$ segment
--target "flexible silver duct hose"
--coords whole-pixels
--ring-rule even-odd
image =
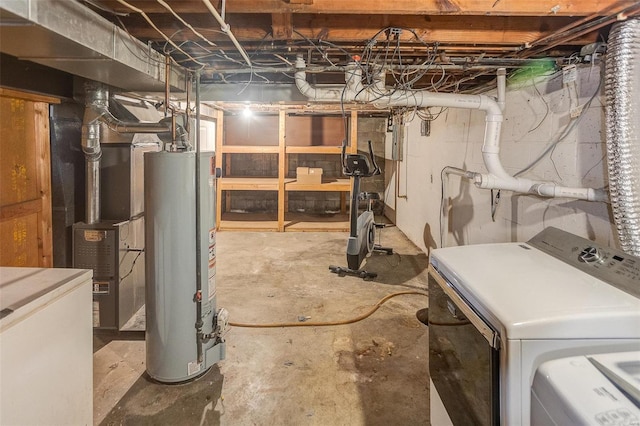
[[[605,77],[607,158],[608,166],[610,197],[614,219],[622,249],[626,252],[640,257],[640,90],[640,19],[630,19],[614,26],[609,37]]]

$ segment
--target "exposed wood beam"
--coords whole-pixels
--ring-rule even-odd
[[[275,13],[271,15],[272,21],[272,33],[273,39],[278,40],[288,40],[292,39],[293,35],[293,30],[292,13]]]
[[[621,3],[631,5],[637,1],[633,0],[392,0],[315,0],[311,2],[307,0],[233,0],[226,3],[226,10],[228,14],[245,13],[295,13],[334,14],[429,15],[440,15],[445,14],[465,15],[532,16],[583,16],[598,13],[612,5]],[[178,13],[206,13],[203,3],[197,0],[173,1],[172,8]],[[129,0],[129,2],[149,13],[165,13],[166,11],[158,2],[150,0]],[[114,0],[100,0],[101,4],[119,12],[131,12]]]
[[[18,99],[22,99],[35,102],[42,102],[52,104],[58,104],[62,101],[58,98],[38,94],[34,94],[15,90],[7,88],[0,87],[0,97],[8,97]]]
[[[505,45],[516,46],[534,41],[554,33],[556,29],[564,26],[571,22],[570,18],[562,17],[502,17],[434,16],[426,18],[419,16],[367,16],[355,22],[351,15],[292,15],[292,27],[310,39],[317,39],[320,34],[326,34],[332,42],[349,41],[360,41],[369,39],[382,28],[393,26],[413,28],[422,39],[427,42],[453,43],[487,45]],[[290,28],[284,16],[252,15],[252,19],[246,19],[242,26],[237,15],[228,20],[236,37],[241,41],[260,40],[273,30],[282,33],[280,39],[289,37]],[[207,37],[213,41],[226,41],[226,36],[220,33],[217,26],[211,26],[209,16],[191,15],[191,23]],[[133,17],[124,21],[127,27],[135,37],[145,40],[158,40],[158,34],[139,18]],[[153,20],[165,34],[174,34],[178,28],[171,18],[159,17]],[[191,37],[190,31],[184,31],[173,36],[173,41],[181,41]],[[403,41],[410,41],[415,38],[411,32],[406,31],[400,36]],[[592,41],[593,37],[588,35],[576,40],[575,44]]]

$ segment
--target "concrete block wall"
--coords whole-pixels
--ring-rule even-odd
[[[328,179],[334,179],[342,177],[342,173],[339,156],[332,154],[288,154],[288,166],[287,177],[296,178],[296,167],[305,167],[322,168],[323,172],[323,178]]]
[[[278,154],[255,154],[224,154],[231,159],[230,169],[225,176],[246,177],[269,177],[278,178]]]
[[[442,184],[441,171],[447,165],[485,173],[481,150],[484,136],[485,114],[476,110],[446,109],[432,124],[430,137],[420,136],[420,121],[417,117],[406,125],[402,162],[387,161],[386,206],[401,230],[415,243],[427,252],[434,247],[512,241],[526,241],[547,226],[554,226],[607,245],[617,246],[608,204],[568,199],[552,199],[503,191],[493,219],[491,213],[491,193],[453,175]],[[607,185],[605,152],[603,88],[600,84],[600,69],[596,66],[579,66],[576,86],[563,84],[561,71],[547,77],[508,86],[504,121],[502,127],[500,156],[505,169],[512,174],[524,168],[568,127],[573,128],[551,154],[523,176],[535,179],[544,179],[568,186],[583,186],[601,188]],[[571,112],[577,105],[585,105],[595,92],[595,97],[581,118],[571,118]],[[390,158],[391,134],[387,138],[387,158]]]
[[[245,213],[277,213],[278,203],[277,191],[228,191],[230,194],[230,212]],[[223,198],[226,195],[227,191],[223,191]]]
[[[332,213],[336,213],[340,211],[340,194],[335,192],[304,192],[292,191],[287,193],[288,199],[288,208],[290,212],[300,212],[316,214]]]

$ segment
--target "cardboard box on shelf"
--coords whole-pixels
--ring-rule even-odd
[[[322,183],[323,168],[297,167],[296,172],[296,178],[298,183],[303,184],[318,184]]]

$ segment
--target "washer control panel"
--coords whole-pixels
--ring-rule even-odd
[[[611,247],[601,246],[594,242],[556,228],[548,227],[526,243],[550,255],[622,290],[637,297],[640,297],[640,258],[627,254],[620,250]]]

